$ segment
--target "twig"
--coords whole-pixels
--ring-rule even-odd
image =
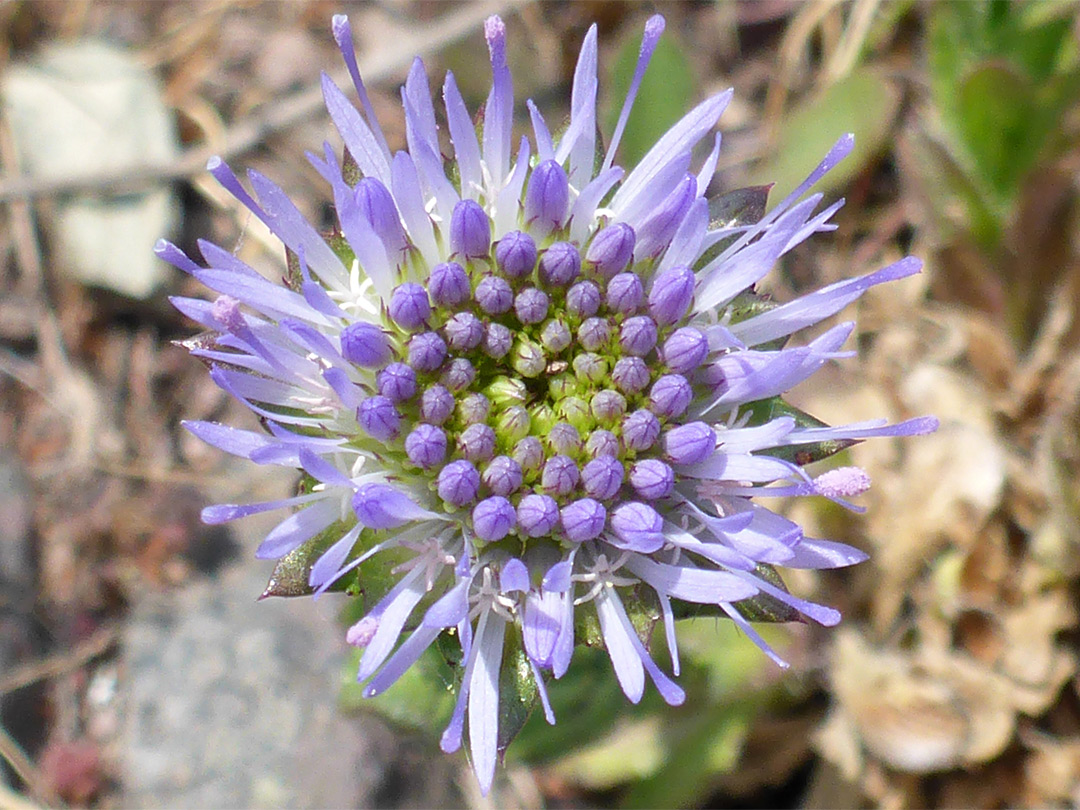
[[[96,632],[69,651],[52,655],[11,669],[0,679],[0,695],[4,695],[39,681],[56,677],[76,669],[109,649],[118,639],[119,631],[112,627],[105,627]]]
[[[18,744],[3,727],[0,727],[0,755],[8,764],[26,786],[27,791],[34,800],[44,805],[52,807],[61,806],[62,802],[43,778],[33,763]]]
[[[116,194],[133,192],[163,181],[181,179],[204,171],[207,161],[216,154],[227,160],[251,149],[273,134],[290,128],[308,119],[324,108],[321,87],[317,84],[265,108],[261,115],[245,119],[228,129],[222,143],[191,147],[175,160],[160,164],[152,164],[73,177],[45,177],[15,176],[0,182],[0,203],[21,199],[85,192]],[[437,51],[476,31],[484,19],[491,14],[510,11],[530,0],[492,0],[469,5],[411,33],[404,33],[392,46],[361,59],[360,66],[365,79],[373,83],[387,80],[408,65],[414,55]],[[347,70],[340,69],[330,74],[339,85],[351,85]]]

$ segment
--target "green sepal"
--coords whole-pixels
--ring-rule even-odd
[[[774,623],[803,622],[802,615],[794,608],[763,592],[759,592],[756,596],[733,603],[733,607],[747,620],[753,622]],[[753,573],[757,577],[787,593],[788,589],[776,569],[771,564],[759,563]]]
[[[310,573],[314,564],[322,554],[351,528],[339,521],[279,559],[276,563],[268,581],[266,588],[259,598],[309,596],[315,591],[309,584]],[[327,590],[341,592],[347,589],[346,578],[340,578]]]
[[[784,401],[780,395],[769,399],[756,401],[746,405],[743,412],[749,414],[748,426],[757,426],[765,424],[777,418],[788,416],[794,418],[796,426],[806,428],[816,428],[829,427],[826,423]],[[770,456],[802,466],[822,460],[858,443],[856,439],[834,439],[807,444],[784,446],[767,449],[765,453]]]
[[[500,671],[499,688],[498,751],[503,754],[528,720],[538,701],[539,692],[526,656],[520,630],[516,624],[509,623],[506,630]]]

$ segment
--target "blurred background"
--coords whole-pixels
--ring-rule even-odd
[[[0,808],[166,806],[247,807],[1067,807],[1080,805],[1080,705],[1077,675],[1077,585],[1080,580],[1080,186],[1080,10],[1066,2],[540,2],[225,2],[8,0],[0,15]],[[786,257],[764,286],[781,300],[914,254],[926,261],[922,276],[873,290],[851,309],[859,358],[826,368],[792,395],[796,404],[829,423],[936,413],[943,425],[933,437],[873,441],[844,453],[874,478],[863,517],[807,502],[788,509],[812,533],[865,548],[872,560],[850,571],[796,572],[788,587],[844,611],[841,627],[767,626],[768,637],[793,665],[783,673],[726,622],[701,619],[681,626],[686,706],[672,710],[651,693],[638,707],[626,704],[602,655],[581,650],[553,697],[561,723],[553,729],[534,716],[513,746],[491,797],[480,798],[463,758],[440,755],[435,744],[450,698],[436,674],[408,679],[378,702],[361,701],[336,615],[343,602],[273,599],[257,603],[271,567],[250,557],[266,524],[254,518],[227,532],[198,523],[204,504],[276,497],[295,484],[206,448],[179,427],[181,418],[255,425],[175,343],[196,331],[168,305],[167,295],[205,293],[151,254],[155,239],[167,234],[190,253],[207,237],[274,278],[285,268],[281,247],[202,170],[211,153],[269,175],[323,228],[333,223],[327,189],[303,156],[333,136],[318,90],[319,70],[342,75],[328,21],[349,11],[366,81],[393,149],[404,145],[397,90],[414,53],[422,53],[435,83],[452,67],[472,110],[484,100],[490,76],[480,22],[493,11],[507,18],[517,100],[532,97],[550,120],[563,120],[577,47],[592,21],[600,27],[601,91],[609,133],[649,14],[662,11],[668,22],[619,160],[629,165],[697,99],[732,85],[736,98],[720,121],[725,140],[714,190],[774,182],[773,201],[794,187],[843,132],[856,133],[857,149],[818,189],[846,200],[835,233],[816,237]]]

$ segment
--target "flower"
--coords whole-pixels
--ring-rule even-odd
[[[783,347],[785,338],[838,312],[872,286],[918,272],[914,257],[778,306],[764,304],[749,291],[788,250],[829,225],[839,202],[815,214],[821,195],[802,196],[853,147],[850,135],[841,139],[804,183],[756,222],[712,225],[705,192],[715,170],[720,140],[693,171],[691,151],[712,132],[732,93],[710,96],[662,136],[636,167],[627,170],[614,163],[634,95],[664,25],[660,16],[648,20],[632,85],[609,143],[597,163],[596,28],[588,30],[574,76],[569,127],[556,139],[531,102],[532,136],[512,141],[513,103],[503,21],[494,16],[484,24],[494,80],[478,132],[450,73],[441,89],[454,160],[444,158],[427,76],[416,59],[402,90],[408,150],[391,153],[358,73],[347,19],[338,15],[331,26],[354,82],[360,109],[324,74],[325,104],[356,169],[346,172],[330,147],[308,158],[330,186],[339,224],[331,239],[322,237],[268,178],[250,170],[251,195],[223,161],[211,160],[208,170],[285,244],[295,268],[284,287],[271,283],[226,251],[203,242],[204,268],[164,241],[157,253],[219,294],[215,302],[176,297],[174,305],[213,334],[191,343],[192,353],[209,363],[214,381],[265,420],[265,435],[207,422],[185,423],[190,432],[228,453],[302,471],[301,494],[277,502],[208,507],[202,517],[213,524],[268,510],[291,510],[258,547],[257,557],[277,559],[311,548],[309,582],[313,593],[363,579],[367,560],[392,551],[395,579],[346,638],[363,649],[358,672],[367,696],[383,693],[444,631],[455,630],[461,646],[462,680],[442,749],[460,748],[466,718],[474,766],[484,792],[491,787],[499,745],[500,670],[510,653],[523,654],[550,723],[544,678],[564,676],[575,647],[575,612],[594,611],[618,681],[630,701],[641,700],[647,673],[667,703],[680,704],[685,693],[653,660],[631,619],[642,611],[641,588],[651,589],[667,632],[672,672],[679,673],[673,602],[696,602],[728,616],[772,658],[779,660],[740,613],[740,603],[760,595],[828,626],[840,620],[837,611],[796,598],[765,574],[771,566],[830,568],[858,563],[866,555],[846,545],[813,538],[757,501],[758,496],[819,496],[845,503],[870,485],[863,472],[845,467],[812,479],[802,465],[866,437],[914,435],[935,429],[933,418],[825,427],[798,414],[759,418],[753,405],[779,396],[842,352],[851,324],[836,326],[803,347]]]

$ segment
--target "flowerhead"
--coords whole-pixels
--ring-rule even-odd
[[[255,505],[209,507],[203,518],[216,523],[275,508],[291,512],[260,545],[257,556],[276,559],[312,548],[309,585],[316,594],[343,583],[364,584],[365,562],[393,554],[395,579],[346,637],[364,650],[358,674],[368,696],[384,692],[443,632],[454,631],[461,645],[462,679],[442,748],[458,749],[467,719],[474,766],[485,792],[491,785],[499,746],[500,669],[509,654],[523,653],[550,723],[544,680],[566,674],[575,646],[575,615],[594,612],[620,686],[631,701],[641,700],[647,674],[668,704],[682,703],[685,693],[653,659],[630,619],[642,609],[640,589],[650,589],[668,633],[672,672],[679,674],[673,602],[698,603],[728,616],[775,659],[740,611],[740,603],[763,594],[827,626],[840,620],[837,611],[799,599],[760,575],[763,565],[828,569],[861,561],[863,553],[838,543],[806,537],[798,526],[758,503],[759,495],[852,498],[870,485],[862,471],[844,467],[814,479],[795,461],[872,436],[916,434],[934,429],[934,419],[824,427],[790,416],[756,419],[754,405],[778,397],[843,351],[852,324],[834,327],[802,347],[784,348],[785,338],[836,313],[871,286],[919,271],[912,258],[773,308],[736,306],[785,252],[829,225],[838,203],[816,212],[822,195],[806,193],[852,146],[843,137],[804,183],[757,222],[711,225],[706,195],[721,145],[714,128],[732,92],[707,98],[666,133],[634,168],[616,164],[618,145],[638,85],[664,26],[660,16],[647,22],[634,81],[607,147],[597,143],[596,28],[587,33],[576,68],[567,129],[556,138],[530,101],[531,133],[514,140],[512,91],[503,22],[494,16],[484,24],[494,78],[478,131],[450,73],[441,93],[453,159],[445,158],[428,78],[417,59],[402,90],[408,150],[391,152],[361,82],[346,19],[334,17],[333,31],[352,75],[359,108],[324,74],[323,90],[328,110],[361,179],[352,179],[330,147],[309,159],[331,188],[339,225],[329,239],[319,234],[269,179],[249,171],[252,196],[224,163],[212,160],[209,171],[281,239],[298,268],[286,286],[273,285],[223,249],[203,244],[204,268],[166,242],[158,253],[219,293],[214,303],[180,297],[175,305],[214,334],[193,347],[217,383],[265,420],[265,435],[205,422],[186,425],[205,441],[254,462],[300,469],[305,486],[295,498]],[[714,148],[702,163],[692,161],[693,149],[711,136]]]

